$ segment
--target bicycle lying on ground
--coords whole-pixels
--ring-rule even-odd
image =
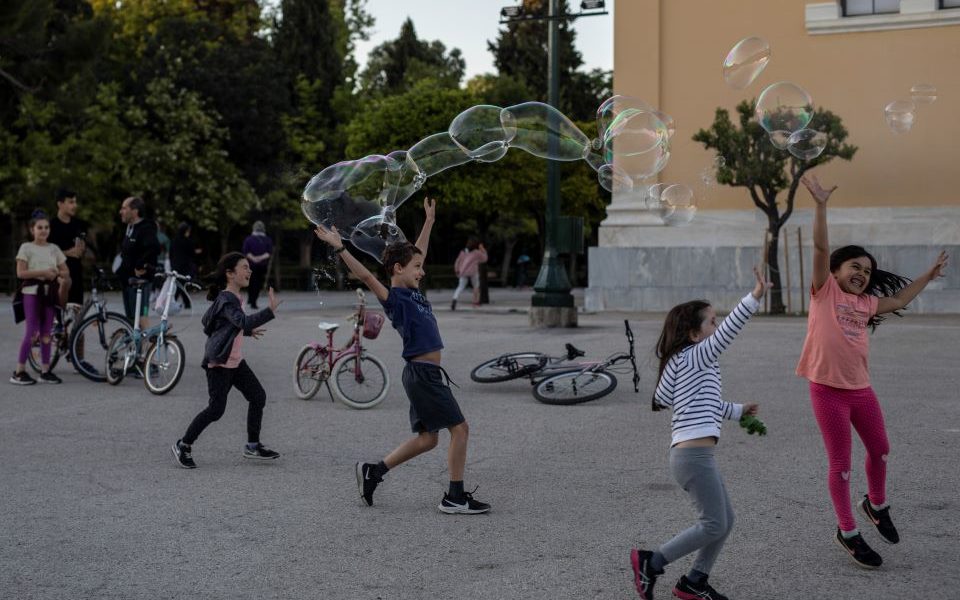
[[[112,385],[118,385],[130,371],[143,378],[145,386],[152,394],[161,395],[173,389],[179,381],[185,368],[185,355],[183,346],[176,336],[170,333],[169,310],[174,294],[166,295],[160,323],[143,332],[140,325],[143,296],[143,287],[149,280],[137,278],[130,278],[130,285],[136,287],[135,321],[132,331],[117,331],[111,337],[106,358],[106,380]],[[184,281],[189,281],[189,277],[180,275],[175,272],[165,273],[165,279],[175,278]]]
[[[90,380],[100,382],[105,381],[105,376],[101,368],[111,336],[117,331],[132,331],[132,327],[124,315],[107,311],[105,298],[100,297],[99,289],[109,288],[107,276],[103,269],[95,268],[91,280],[91,295],[78,309],[59,309],[58,323],[51,335],[51,348],[50,369],[54,368],[61,356],[65,356],[78,373]],[[34,371],[41,372],[39,340],[35,340],[28,361]]]
[[[298,398],[306,400],[314,396],[322,384],[326,385],[328,392],[346,405],[356,409],[365,409],[374,407],[386,397],[390,382],[388,372],[382,361],[368,352],[362,345],[362,338],[374,339],[378,336],[385,319],[382,314],[366,312],[364,292],[357,288],[358,302],[355,313],[347,319],[353,322],[353,333],[351,339],[340,349],[335,348],[333,337],[339,325],[335,323],[320,322],[318,328],[326,334],[326,343],[314,342],[303,347],[296,358],[293,375],[294,391]]]
[[[538,352],[521,352],[505,354],[480,364],[471,373],[471,379],[480,383],[499,382],[527,377],[533,385],[533,395],[540,402],[556,405],[566,405],[582,403],[597,399],[609,394],[616,388],[618,381],[614,374],[632,372],[633,391],[638,392],[640,379],[636,364],[634,337],[628,321],[624,319],[625,333],[629,347],[629,352],[614,353],[602,361],[573,362],[584,353],[568,343],[565,355],[553,356]],[[621,364],[630,362],[629,367]]]

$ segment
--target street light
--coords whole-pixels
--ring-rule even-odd
[[[576,326],[576,311],[570,283],[564,265],[559,261],[558,236],[560,218],[560,167],[557,161],[549,160],[547,164],[547,203],[545,217],[545,249],[540,271],[534,286],[535,293],[531,300],[531,323],[537,324]],[[582,0],[580,13],[560,13],[558,0],[549,0],[549,15],[527,15],[523,13],[523,4],[501,9],[502,23],[532,20],[549,20],[548,37],[548,103],[555,108],[559,106],[559,21],[572,21],[582,16],[594,16],[608,13],[604,11],[605,3],[601,0]],[[555,154],[559,141],[554,136],[548,139],[551,155]],[[582,12],[586,10],[600,10],[604,12]]]

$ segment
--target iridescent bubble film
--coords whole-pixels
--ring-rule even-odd
[[[806,127],[813,115],[813,102],[811,97],[802,87],[790,82],[778,82],[765,88],[758,99],[756,107],[756,116],[759,123],[768,133],[780,130],[787,131],[791,133]]]
[[[738,42],[729,52],[723,62],[722,71],[724,80],[728,86],[734,89],[743,89],[749,86],[759,75],[770,61],[771,51],[769,45],[766,41],[758,37],[748,37]]]

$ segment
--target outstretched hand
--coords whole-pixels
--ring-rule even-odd
[[[425,197],[423,203],[425,215],[426,220],[431,221],[435,220],[435,211],[436,201],[428,197]]]
[[[938,278],[945,276],[944,271],[947,265],[949,256],[944,249],[939,254],[937,259],[928,274],[929,280],[933,281]]]
[[[266,331],[266,329],[262,327],[260,327],[252,330],[251,335],[254,339],[260,339]]]
[[[765,280],[761,271],[757,266],[753,266],[753,271],[756,281],[755,287],[751,293],[756,300],[760,300],[766,291],[772,286],[771,282]]]
[[[811,174],[812,175],[804,175],[801,180],[816,202],[818,204],[822,205],[826,203],[833,192],[837,189],[838,185],[835,185],[829,189],[823,188],[819,182],[816,176]]]
[[[316,236],[322,241],[330,245],[335,249],[342,247],[343,243],[340,235],[336,227],[332,225],[329,229],[322,225],[318,225],[315,230]]]

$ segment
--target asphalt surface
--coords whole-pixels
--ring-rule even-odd
[[[61,365],[62,386],[0,384],[0,438],[5,455],[0,464],[0,590],[14,599],[309,598],[338,599],[615,599],[635,597],[628,557],[631,546],[654,547],[694,521],[693,509],[668,472],[669,415],[648,410],[655,375],[652,351],[664,316],[652,314],[582,314],[575,330],[531,330],[527,325],[527,293],[495,292],[492,307],[449,312],[448,292],[431,292],[445,344],[444,361],[471,429],[466,485],[494,509],[484,516],[444,516],[436,508],[446,487],[446,434],[437,449],[389,472],[371,507],[360,504],[354,478],[354,461],[378,459],[411,435],[401,384],[400,337],[388,326],[366,347],[388,364],[393,385],[385,402],[362,412],[331,401],[324,389],[310,402],[292,395],[292,365],[300,346],[317,337],[316,320],[343,321],[352,299],[349,294],[289,294],[263,340],[245,342],[244,355],[269,392],[261,440],[284,455],[269,464],[244,459],[246,403],[233,391],[224,418],[210,426],[193,447],[198,470],[178,469],[169,448],[207,401],[198,313],[177,320],[189,363],[179,387],[161,398],[148,393],[140,381],[128,379],[116,387],[91,383]],[[833,542],[835,523],[825,483],[826,459],[803,381],[792,375],[805,331],[805,319],[756,316],[721,360],[726,400],[759,402],[770,435],[760,439],[729,423],[717,452],[738,520],[710,578],[713,585],[731,598],[960,598],[960,490],[957,344],[960,316],[890,318],[872,338],[872,381],[884,408],[891,445],[887,492],[903,542],[887,546],[860,516],[863,534],[886,561],[879,571],[860,570]],[[480,385],[469,380],[470,369],[485,358],[516,350],[560,351],[568,340],[597,358],[625,349],[623,318],[633,325],[642,372],[641,392],[635,395],[625,375],[612,395],[587,404],[568,407],[547,406],[535,400],[526,381]],[[22,332],[5,307],[0,314],[0,345],[10,372]],[[670,566],[658,585],[657,598],[669,598],[672,584],[693,562],[689,556]],[[852,496],[866,493],[862,446],[855,440]]]

